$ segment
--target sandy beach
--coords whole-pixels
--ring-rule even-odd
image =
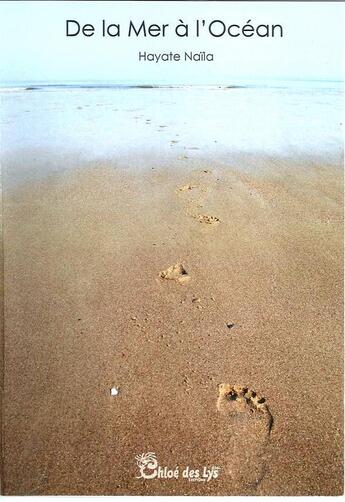
[[[341,199],[341,174],[332,167],[285,165],[282,173],[246,174],[203,163],[199,169],[178,169],[167,172],[147,171],[139,176],[101,166],[45,181],[11,194],[6,201],[5,249],[10,244],[6,258],[5,485],[6,493],[118,493],[176,493],[339,494],[342,489],[342,406]],[[242,430],[234,443],[234,432],[222,422],[217,411],[218,383],[245,384],[265,396],[275,422],[268,439],[259,430],[251,433],[243,453]],[[195,485],[185,480],[137,480],[136,454],[153,450],[163,465],[221,465],[220,480]],[[159,278],[159,272],[177,263],[182,263],[191,279],[185,283]],[[239,455],[245,455],[239,481],[226,472]],[[219,224],[199,221],[193,214],[217,216]],[[114,384],[121,389],[117,398],[110,397],[109,390]],[[267,442],[264,453],[257,455],[257,443]],[[256,477],[263,467],[266,474],[256,487]]]
[[[226,495],[340,495],[343,490],[343,345],[342,252],[343,178],[341,162],[298,155],[255,152],[207,154],[189,140],[186,149],[170,154],[176,135],[170,135],[169,156],[155,149],[86,162],[75,152],[72,168],[62,169],[47,169],[45,176],[5,169],[4,212],[5,294],[4,475],[3,486],[5,494]],[[178,478],[141,479],[136,456],[153,451],[160,466],[180,471]],[[191,469],[220,468],[218,477],[201,483],[181,476],[187,465]],[[50,151],[29,150],[31,169],[39,157],[41,170]],[[15,165],[24,165],[28,156],[19,154]],[[112,387],[118,391],[116,396],[109,395]]]

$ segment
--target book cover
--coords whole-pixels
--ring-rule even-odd
[[[343,491],[343,146],[344,4],[335,2],[125,1],[1,1],[1,64],[2,280],[2,402],[1,489],[3,495],[171,495],[176,496],[247,495],[341,495]]]

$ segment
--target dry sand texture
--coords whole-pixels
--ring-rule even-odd
[[[6,494],[181,494],[334,495],[342,493],[342,175],[337,167],[276,158],[247,157],[227,166],[195,157],[191,165],[184,157],[169,169],[147,169],[139,173],[104,164],[42,179],[5,192],[5,317],[6,321],[4,419],[4,487]],[[140,480],[136,457],[144,452],[154,452],[161,466],[221,466],[219,478],[206,483],[194,483],[184,479]],[[111,397],[112,387],[119,391]]]

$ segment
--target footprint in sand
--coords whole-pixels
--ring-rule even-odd
[[[258,396],[256,392],[246,387],[222,383],[219,387],[219,394],[217,404],[217,408],[222,421],[222,434],[227,442],[226,453],[223,459],[224,470],[232,479],[234,483],[238,483],[242,486],[256,488],[265,476],[267,468],[267,448],[273,423],[273,419],[265,399]]]
[[[187,184],[179,187],[178,187],[177,191],[180,192],[189,191],[195,189],[193,188],[197,188],[196,185]]]
[[[193,218],[197,220],[201,223],[205,223],[211,225],[217,225],[220,221],[220,219],[218,217],[214,216],[199,214],[195,214],[197,215],[192,215]]]
[[[181,263],[178,263],[174,265],[165,270],[160,272],[159,275],[162,279],[173,280],[174,280],[182,284],[187,282],[190,280],[190,276],[185,268]]]

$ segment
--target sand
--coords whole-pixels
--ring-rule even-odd
[[[103,163],[51,175],[5,191],[5,307],[4,494],[161,494],[338,495],[343,491],[342,444],[342,357],[342,174],[336,165],[317,164],[306,159],[264,158],[258,154],[227,163],[194,156],[193,163],[183,158],[167,168],[134,170]],[[138,463],[147,461],[147,452],[153,453],[161,467],[220,468],[217,477],[207,482],[193,482],[179,475],[178,479],[141,479]],[[173,278],[161,277],[169,268]],[[187,274],[189,280],[178,280]]]

